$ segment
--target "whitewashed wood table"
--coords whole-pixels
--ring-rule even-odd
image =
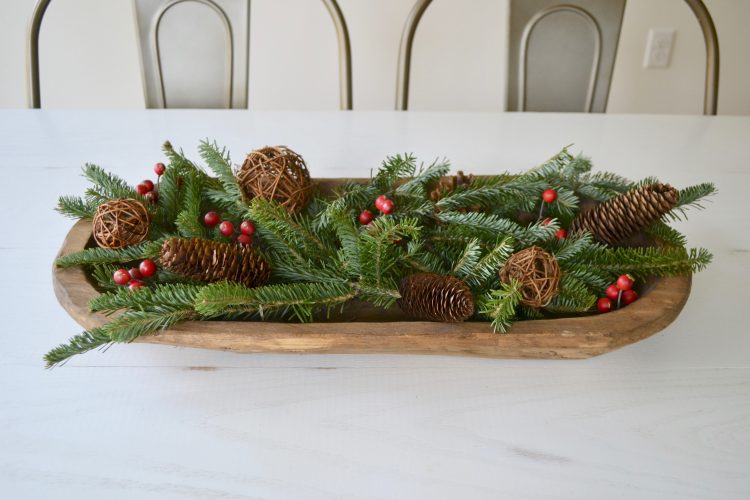
[[[0,171],[3,182],[0,242],[2,334],[0,338],[0,490],[2,498],[151,499],[204,498],[750,498],[750,329],[747,325],[750,248],[747,202],[750,185],[750,117],[408,113],[377,112],[285,113],[234,111],[0,111]],[[679,225],[694,246],[707,246],[716,254],[712,267],[694,278],[692,295],[681,316],[661,334],[607,355],[583,361],[522,361],[443,357],[363,355],[247,355],[146,345],[117,345],[105,352],[91,352],[49,372],[43,369],[42,354],[80,330],[55,301],[49,276],[53,257],[72,223],[52,211],[58,195],[82,193],[86,182],[77,174],[83,162],[96,162],[135,183],[150,176],[165,138],[194,155],[198,140],[209,137],[229,147],[238,161],[250,149],[269,144],[286,144],[304,155],[315,177],[366,176],[388,154],[411,151],[426,160],[445,155],[457,167],[477,174],[528,168],[570,143],[594,159],[595,166],[635,178],[656,175],[679,186],[712,179],[721,191],[707,211],[692,213],[690,221]]]

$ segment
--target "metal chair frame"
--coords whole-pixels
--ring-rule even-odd
[[[703,35],[706,49],[706,62],[704,92],[704,115],[716,115],[718,99],[719,65],[719,43],[713,19],[702,0],[685,0],[698,21]],[[396,110],[408,110],[411,63],[414,36],[424,13],[433,0],[416,0],[414,5],[407,18],[402,32],[397,69]],[[565,10],[582,16],[590,22],[592,21],[597,34],[598,44],[595,48],[594,70],[589,85],[587,96],[587,111],[591,110],[593,91],[596,81],[600,59],[601,35],[597,24],[585,10],[571,5],[561,4],[541,11],[529,21],[524,31],[520,51],[521,71],[519,71],[519,109],[525,109],[526,45],[529,36],[535,25],[545,16],[555,11]]]
[[[162,19],[168,10],[181,3],[191,1],[210,7],[222,21],[226,33],[227,51],[227,109],[232,107],[234,88],[234,42],[231,24],[224,10],[212,0],[172,0],[160,8],[154,20],[152,46],[160,96],[162,107],[167,108],[167,101],[162,70],[161,50],[159,44],[159,32]],[[336,31],[339,54],[340,110],[351,110],[353,105],[352,90],[352,68],[350,39],[346,22],[337,0],[321,0],[330,15]],[[39,36],[43,19],[51,0],[38,0],[34,9],[28,32],[28,68],[30,108],[41,108],[39,54]],[[249,79],[246,78],[245,91],[246,95],[249,87]]]

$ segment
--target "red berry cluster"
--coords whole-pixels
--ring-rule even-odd
[[[140,287],[147,286],[144,280],[145,278],[149,278],[155,275],[157,268],[153,260],[149,259],[145,259],[136,267],[134,267],[129,270],[123,268],[116,270],[113,274],[113,280],[116,285],[128,285],[129,289],[133,290]]]
[[[228,220],[221,221],[220,215],[214,211],[209,211],[204,216],[204,223],[207,227],[212,228],[218,224],[219,226],[218,230],[224,237],[232,237],[235,232],[235,227],[234,223]],[[256,229],[254,224],[250,220],[245,220],[240,225],[240,233],[236,238],[237,243],[244,246],[252,244],[252,236]]]
[[[156,190],[153,181],[147,179],[144,180],[136,186],[136,192],[140,195],[145,197],[150,203],[154,204],[158,202],[158,190]],[[154,171],[158,177],[157,184],[160,176],[164,174],[166,167],[163,163],[160,162],[155,164]]]
[[[557,191],[551,188],[549,188],[542,192],[542,198],[543,202],[540,208],[539,218],[541,218],[544,210],[545,203],[549,204],[554,202],[558,196]],[[568,234],[566,230],[560,227],[555,233],[555,237],[559,240],[566,238]],[[546,226],[552,222],[552,218],[546,217],[542,222],[543,225]]]
[[[632,288],[636,281],[629,275],[625,274],[618,277],[615,283],[608,286],[605,291],[606,296],[599,299],[597,303],[597,310],[602,313],[609,312],[613,307],[617,308],[628,305],[638,299],[638,295]]]
[[[386,215],[393,213],[395,207],[394,202],[385,195],[380,195],[374,202],[375,207],[383,214]],[[375,217],[373,213],[369,210],[365,209],[360,214],[358,218],[360,224],[366,225],[373,221]]]

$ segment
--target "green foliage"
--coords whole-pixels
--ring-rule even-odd
[[[706,198],[715,195],[718,191],[713,183],[703,183],[679,190],[678,195],[678,201],[677,206],[666,216],[674,220],[680,220],[686,218],[686,210],[691,207],[700,209],[704,208],[702,201]]]
[[[129,184],[122,179],[115,175],[107,172],[99,166],[88,163],[83,166],[83,175],[94,185],[86,191],[88,203],[94,202],[99,203],[107,201],[114,198],[131,198],[142,199]]]
[[[510,283],[500,283],[500,288],[489,292],[478,299],[478,310],[479,314],[492,321],[492,326],[495,331],[507,332],[516,313],[516,309],[519,303],[521,296],[521,283],[517,280],[511,279]]]
[[[712,255],[705,249],[686,249],[679,247],[670,247],[658,248],[654,247],[636,248],[610,248],[602,246],[593,246],[580,253],[580,260],[588,269],[602,271],[613,275],[630,274],[640,279],[655,276],[687,275],[701,271],[712,261]]]
[[[585,282],[570,274],[564,274],[560,281],[559,288],[559,292],[545,307],[546,310],[556,313],[579,313],[589,311],[596,302],[597,296],[589,288]]]
[[[204,317],[214,317],[229,313],[257,313],[261,318],[275,313],[284,318],[293,318],[303,322],[312,321],[315,310],[323,309],[327,310],[343,303],[355,297],[356,293],[351,286],[341,283],[301,283],[277,285],[269,285],[251,289],[236,283],[220,282],[203,287],[196,299],[195,308]]]
[[[81,197],[67,196],[60,196],[56,210],[63,215],[76,219],[85,218],[93,218],[97,208],[97,204],[89,200],[85,200]]]
[[[242,205],[244,197],[233,171],[229,154],[226,148],[219,149],[218,144],[203,140],[199,146],[199,152],[208,167],[213,171],[227,196],[226,200],[232,200],[236,203]]]
[[[201,177],[191,171],[185,175],[183,189],[184,193],[182,197],[181,210],[176,218],[175,223],[178,233],[182,236],[187,238],[194,237],[206,237],[206,230],[201,219],[203,214],[202,207],[202,195],[203,185]]]
[[[162,241],[146,241],[144,242],[119,249],[111,249],[95,247],[85,249],[81,251],[68,254],[57,259],[55,264],[59,267],[64,268],[85,265],[120,263],[130,262],[141,259],[158,257]]]

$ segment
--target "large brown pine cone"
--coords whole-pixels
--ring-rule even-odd
[[[210,282],[225,280],[241,283],[249,287],[264,285],[270,277],[270,266],[267,261],[254,251],[252,247],[220,242],[199,238],[170,238],[163,243],[160,254],[160,262],[164,267],[173,272],[199,281]]]
[[[430,193],[430,198],[434,203],[454,192],[459,187],[468,187],[472,182],[474,178],[473,174],[465,175],[463,171],[458,171],[456,175],[450,176],[442,177],[434,188]]]
[[[451,322],[459,322],[468,319],[474,312],[474,299],[468,286],[458,278],[430,273],[418,273],[403,278],[399,286],[401,297],[398,302],[399,307],[408,315],[416,319],[432,321]]]
[[[624,193],[591,209],[582,212],[574,219],[570,229],[572,233],[590,231],[596,240],[611,246],[616,246],[658,220],[675,207],[678,201],[678,191],[674,188],[667,184],[655,184],[648,186],[643,186]]]

